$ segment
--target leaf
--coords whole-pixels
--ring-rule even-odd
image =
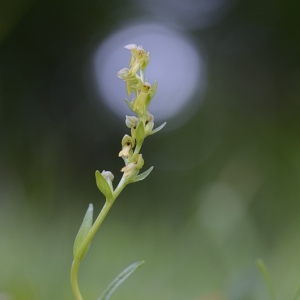
[[[74,259],[77,258],[78,255],[80,255],[80,250],[84,241],[92,226],[93,220],[93,204],[89,204],[89,206],[85,215],[83,221],[75,239],[73,251]],[[89,244],[84,251],[85,252],[81,253],[81,259],[84,257],[87,252],[89,248]]]
[[[164,123],[149,133],[149,135],[155,134],[156,133],[162,129],[164,128],[167,123],[168,122],[164,122]]]
[[[150,174],[153,169],[153,166],[151,167],[146,171],[142,173],[135,177],[134,181],[136,181],[134,182],[140,181],[144,179]]]
[[[118,275],[109,285],[102,294],[98,300],[109,300],[112,295],[119,286],[139,267],[145,262],[143,261],[139,261],[141,262],[136,262],[132,264],[129,266]]]
[[[112,193],[111,188],[106,180],[102,174],[97,170],[95,173],[96,181],[97,186],[102,193],[106,198],[112,199]]]
[[[270,298],[272,300],[276,300],[274,288],[270,277],[266,267],[263,261],[262,260],[258,260],[256,263],[257,266],[267,286],[269,292]]]

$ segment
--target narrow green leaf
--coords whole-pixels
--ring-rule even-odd
[[[256,263],[257,266],[267,286],[269,293],[270,299],[272,300],[276,300],[276,298],[274,288],[270,277],[266,267],[263,261],[262,260],[258,260]]]
[[[151,135],[156,133],[162,129],[164,128],[167,123],[168,122],[164,122],[164,123],[155,129],[151,131],[149,135]]]
[[[291,299],[294,300],[299,300],[300,298],[300,285],[299,285],[295,293],[293,298]]]
[[[96,181],[97,186],[102,193],[105,197],[111,199],[112,197],[112,192],[110,187],[108,183],[101,173],[97,170],[95,173]]]
[[[93,204],[89,204],[89,206],[86,213],[80,228],[75,239],[74,244],[73,253],[75,259],[79,254],[79,251],[85,238],[89,232],[92,226],[93,220]],[[81,258],[86,254],[89,248],[89,244],[88,246],[82,254]]]
[[[135,177],[134,181],[136,181],[134,182],[140,181],[144,179],[150,174],[153,169],[153,166],[151,167],[146,171],[142,173]]]
[[[102,294],[98,300],[109,300],[112,295],[115,291],[131,274],[139,267],[145,262],[143,261],[139,261],[141,262],[136,262],[132,264],[129,266],[118,275],[109,285]]]

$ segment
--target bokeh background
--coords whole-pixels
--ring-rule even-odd
[[[115,74],[129,63],[130,52],[122,47],[129,43],[142,44],[152,57],[146,75],[150,83],[158,79],[158,90],[149,109],[154,114],[157,126],[167,120],[167,126],[163,131],[146,139],[142,152],[146,167],[155,166],[147,180],[127,187],[118,199],[97,235],[81,266],[79,279],[84,299],[96,299],[107,284],[130,263],[143,259],[147,263],[132,275],[111,299],[150,300],[264,300],[268,298],[267,290],[255,265],[256,259],[262,258],[268,267],[279,299],[291,299],[300,280],[300,141],[299,137],[300,123],[300,1],[258,0],[150,0],[70,1],[5,0],[0,3],[0,300],[34,300],[73,299],[69,278],[73,241],[89,203],[93,203],[97,215],[105,200],[95,185],[94,173],[96,169],[113,171],[117,183],[121,176],[122,159],[118,158],[123,135],[129,132],[123,120],[128,112],[123,99],[126,95],[124,84]]]

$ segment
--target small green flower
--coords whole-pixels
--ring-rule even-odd
[[[145,124],[145,136],[146,136],[150,135],[154,126],[154,117],[148,110],[147,112],[147,116]]]
[[[131,149],[134,147],[134,142],[133,138],[128,135],[125,135],[122,140],[122,149],[119,153],[119,157],[123,156],[127,158],[129,157],[132,151]]]
[[[127,127],[131,129],[131,135],[134,140],[136,139],[136,130],[139,123],[139,119],[137,117],[133,116],[127,116],[126,114],[126,118],[125,122]]]
[[[135,112],[139,115],[144,115],[147,111],[149,105],[156,91],[156,81],[153,86],[149,83],[147,82],[145,82],[139,86],[140,92],[134,101],[133,110]]]
[[[125,82],[128,78],[129,73],[129,69],[128,68],[124,68],[122,69],[117,73],[117,77],[124,80]]]
[[[125,46],[126,49],[131,50],[132,58],[131,56],[130,65],[129,63],[130,68],[129,73],[132,74],[136,74],[136,73],[140,67],[142,71],[144,71],[148,63],[149,59],[149,51],[147,54],[146,51],[141,47],[143,46],[138,46],[134,44],[130,44]]]
[[[131,129],[134,128],[136,128],[139,122],[139,119],[137,117],[133,116],[127,116],[126,114],[126,118],[125,122],[127,127]]]
[[[126,86],[128,97],[131,94],[132,90],[136,90],[139,85],[141,82],[141,81],[140,77],[136,74],[131,74],[129,69],[127,68],[122,68],[117,74],[118,78],[122,79],[126,82]]]
[[[142,168],[144,164],[144,160],[142,156],[142,154],[135,153],[130,160],[130,163],[121,169],[121,172],[124,172],[124,177],[127,178],[132,175],[136,176],[141,168]]]

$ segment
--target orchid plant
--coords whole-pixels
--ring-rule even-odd
[[[95,235],[115,201],[126,185],[143,180],[149,175],[153,167],[144,172],[139,174],[144,164],[144,160],[142,154],[140,153],[144,140],[147,136],[152,135],[161,130],[167,124],[165,123],[153,130],[154,124],[154,116],[147,110],[156,91],[156,82],[152,85],[145,80],[145,71],[149,61],[149,53],[144,50],[142,46],[138,46],[134,44],[130,44],[124,47],[132,52],[129,67],[119,71],[117,76],[125,82],[128,96],[134,95],[132,100],[124,98],[127,104],[135,116],[126,116],[125,124],[130,130],[130,135],[125,135],[122,140],[122,149],[119,153],[119,157],[123,158],[125,165],[121,170],[123,176],[115,189],[113,186],[114,175],[109,171],[104,170],[101,174],[98,170],[95,174],[97,186],[106,199],[105,203],[96,220],[93,223],[93,206],[91,203],[88,208],[74,243],[73,255],[74,257],[71,269],[71,281],[72,287],[76,300],[83,300],[78,284],[78,272],[81,261],[86,254]],[[137,268],[144,262],[136,262],[124,270],[108,287],[102,294],[98,300],[108,300],[117,287]]]

